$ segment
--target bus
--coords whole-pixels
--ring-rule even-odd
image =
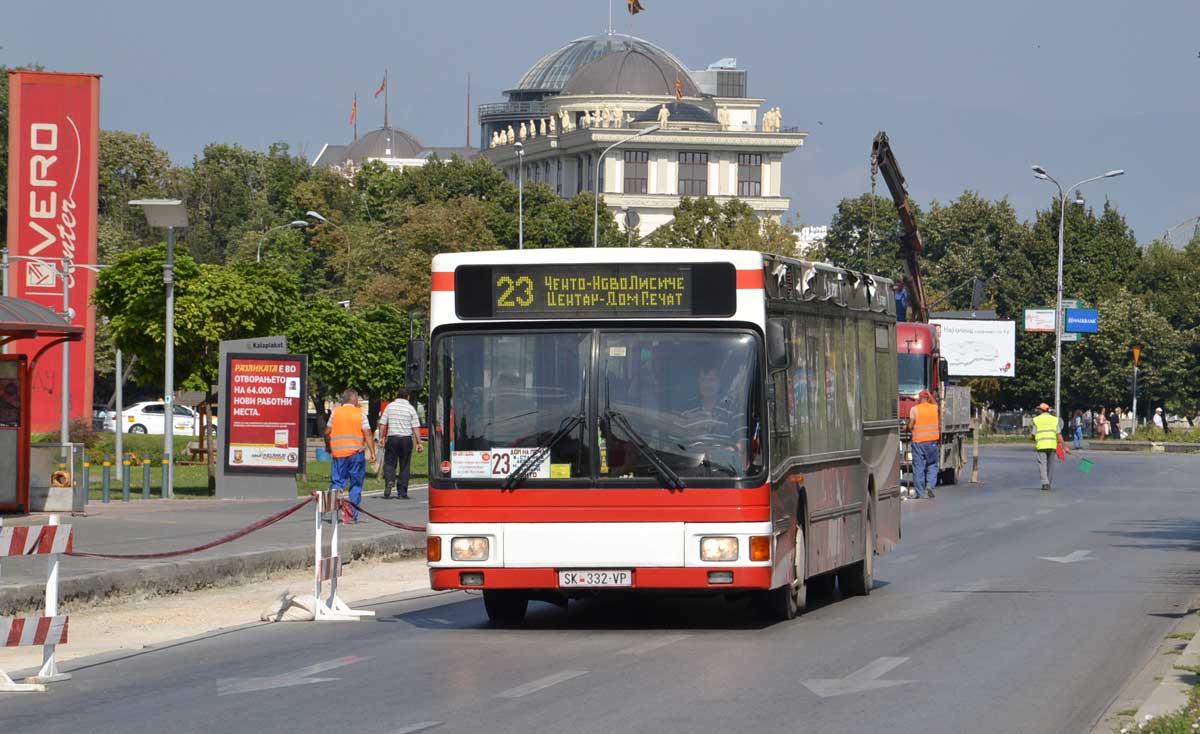
[[[790,620],[805,607],[808,590],[865,596],[872,589],[874,556],[892,550],[900,538],[900,493],[894,300],[889,279],[830,266],[748,251],[633,248],[583,248],[444,254],[433,258],[429,337],[429,515],[427,553],[432,589],[481,589],[488,618],[502,624],[524,619],[530,599],[558,603],[606,592],[710,593],[752,598],[755,609],[771,619]]]

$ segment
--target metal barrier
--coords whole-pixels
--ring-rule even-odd
[[[354,620],[363,617],[374,617],[376,612],[352,609],[337,596],[337,579],[341,572],[341,564],[338,546],[339,527],[343,505],[342,492],[338,490],[313,492],[315,511],[315,608],[314,621]],[[323,517],[326,513],[332,515],[331,524],[330,556],[324,556],[323,539]],[[323,583],[326,579],[330,582],[330,593],[327,601],[321,600]]]
[[[0,526],[0,557],[23,555],[47,555],[49,560],[45,597],[45,615],[40,617],[0,617],[0,647],[10,647],[39,645],[43,647],[43,665],[37,674],[26,679],[25,683],[17,683],[0,669],[0,692],[46,691],[46,684],[70,679],[71,675],[58,671],[55,655],[56,645],[67,643],[69,617],[58,613],[59,554],[72,552],[73,532],[71,526],[59,525],[59,516],[51,515],[47,526]]]

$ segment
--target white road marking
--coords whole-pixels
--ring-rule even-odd
[[[426,722],[421,722],[410,725],[395,731],[393,734],[413,734],[431,729],[438,726],[440,726],[445,722],[437,721],[428,721]]]
[[[988,526],[989,529],[994,530],[1002,529],[1008,526],[1011,523],[1008,521],[1001,521]]]
[[[888,562],[900,564],[909,562],[916,559],[921,554],[917,553],[915,553],[904,556],[895,557],[887,559]]]
[[[1094,560],[1090,556],[1091,550],[1076,550],[1066,556],[1056,557],[1038,557],[1042,559],[1059,563],[1073,563],[1090,560]]]
[[[1053,512],[1055,508],[1047,508],[1045,509],[1038,510],[1034,513],[1037,515],[1044,515]]]
[[[323,672],[357,663],[365,659],[357,656],[347,656],[340,658],[312,665],[292,672],[266,677],[220,679],[217,683],[218,696],[260,691],[339,680],[336,678],[311,677]]]
[[[452,624],[452,622],[443,618],[429,618],[429,621],[442,625],[448,625]]]
[[[638,655],[655,650],[685,639],[689,639],[690,635],[684,634],[677,634],[662,637],[630,646],[618,651],[616,654],[621,655]]]
[[[876,660],[842,678],[834,679],[810,679],[801,681],[804,686],[817,695],[823,698],[878,689],[916,682],[915,680],[886,680],[879,677],[909,660],[905,657],[884,657]]]
[[[504,691],[495,697],[500,698],[519,698],[580,676],[586,675],[588,671],[565,670]]]
[[[1012,519],[1012,522],[1022,522],[1027,521],[1031,519],[1031,515],[1023,515]]]

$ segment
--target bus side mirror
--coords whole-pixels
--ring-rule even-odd
[[[411,339],[408,344],[406,359],[406,388],[413,391],[420,391],[424,387],[426,379],[427,355],[426,341],[422,339]]]
[[[788,365],[789,320],[781,318],[772,318],[767,320],[766,329],[766,346],[768,367],[770,371],[785,369]]]
[[[948,362],[946,358],[939,358],[938,366],[940,382],[944,384],[948,379]]]

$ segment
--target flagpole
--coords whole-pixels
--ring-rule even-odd
[[[467,75],[466,115],[465,122],[465,143],[466,147],[470,148],[471,108],[470,100],[471,90],[471,75],[468,70]]]
[[[389,129],[388,112],[388,97],[389,93],[388,86],[388,71],[385,67],[384,91],[385,97],[385,111],[384,128]]]
[[[608,34],[612,35],[614,31],[613,27],[612,10],[612,0],[609,0],[608,5]]]
[[[354,100],[354,112],[353,116],[354,130],[354,141],[357,141],[358,134],[357,133],[357,94],[355,91]]]

